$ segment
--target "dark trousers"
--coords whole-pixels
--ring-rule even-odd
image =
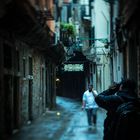
[[[97,109],[89,108],[91,109],[86,109],[87,115],[87,117],[88,125],[92,125],[92,124],[96,125],[97,119]]]

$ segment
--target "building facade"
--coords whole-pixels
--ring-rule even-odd
[[[111,23],[113,27],[112,30],[111,37],[114,41],[114,42],[111,47],[112,47],[113,65],[113,69],[114,81],[120,81],[124,78],[128,78],[133,79],[136,81],[137,85],[137,91],[139,95],[140,93],[140,82],[139,75],[140,77],[139,70],[139,64],[140,66],[139,59],[140,54],[139,49],[139,35],[139,28],[140,24],[137,18],[138,17],[140,2],[136,0],[134,1],[131,0],[127,1],[123,0],[125,1],[107,1],[109,2],[112,9],[111,14],[112,12],[112,17]],[[113,28],[114,30],[116,32],[113,32]]]
[[[0,18],[0,69],[1,74],[0,79],[0,107],[1,111],[0,116],[0,139],[8,139],[4,136],[10,135],[22,127],[24,124],[31,123],[31,121],[37,118],[47,111],[45,109],[53,109],[56,105],[56,69],[59,64],[64,60],[65,56],[65,52],[63,46],[55,37],[55,23],[54,8],[56,3],[53,3],[53,1],[19,1],[1,1]]]

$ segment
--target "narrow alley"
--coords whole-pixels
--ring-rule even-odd
[[[90,129],[88,127],[86,117],[86,112],[81,110],[81,103],[72,99],[61,97],[57,97],[57,108],[54,110],[50,111],[46,111],[46,113],[40,118],[36,120],[30,124],[28,124],[22,128],[19,132],[15,133],[10,140],[70,140],[68,139],[75,140],[87,140],[91,139],[102,140],[103,134],[103,123],[105,115],[105,113],[102,109],[98,111],[97,128],[94,127]]]
[[[115,83],[120,83],[130,78],[135,83],[133,87],[133,95],[140,98],[140,22],[139,18],[140,8],[140,0],[20,0],[0,0],[0,140],[103,140],[103,124],[106,114],[103,108],[108,111],[112,108],[113,112],[117,108],[111,105],[106,108],[98,104],[96,100],[96,96],[105,91]],[[93,112],[92,107],[97,107],[96,103],[102,108],[98,109],[97,126],[89,129],[88,124],[91,124],[89,116],[92,112],[94,117],[94,124],[96,124],[96,110]],[[90,94],[89,98],[91,105],[86,106],[86,101],[84,96],[90,84],[94,88],[88,91]],[[110,128],[107,123],[108,130],[115,130]],[[89,110],[81,110],[89,107]],[[113,133],[108,132],[109,136]],[[93,105],[93,100],[96,104]],[[87,122],[87,115],[88,117],[88,123]],[[111,102],[116,103],[111,100]]]

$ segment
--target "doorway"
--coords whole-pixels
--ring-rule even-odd
[[[4,119],[5,129],[7,134],[12,134],[12,76],[10,75],[4,75]]]
[[[18,129],[19,125],[19,116],[20,112],[18,111],[20,111],[19,106],[20,101],[19,92],[19,77],[15,76],[13,80],[14,80],[13,83],[14,81],[13,95],[13,129]]]

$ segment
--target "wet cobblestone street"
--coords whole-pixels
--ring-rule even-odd
[[[41,117],[30,124],[27,125],[23,127],[20,131],[13,135],[14,136],[8,140],[94,140],[94,139],[98,140],[102,140],[103,134],[103,122],[105,117],[105,113],[103,110],[99,110],[98,113],[97,126],[90,129],[88,128],[86,116],[86,112],[81,110],[81,102],[77,101],[71,99],[59,97],[57,97],[57,108],[54,110],[50,111],[46,111],[46,113]]]

